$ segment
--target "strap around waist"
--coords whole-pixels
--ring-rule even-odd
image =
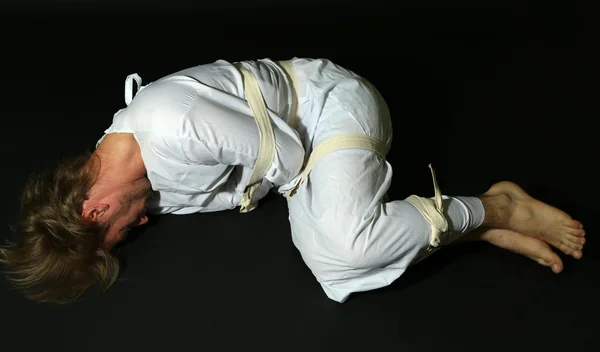
[[[288,119],[288,125],[294,129],[296,129],[298,124],[298,92],[299,94],[298,86],[298,82],[296,74],[291,61],[279,61],[277,62],[286,74],[288,78],[292,84],[292,104],[290,108],[290,115]]]
[[[259,147],[258,156],[256,161],[248,184],[242,197],[240,204],[241,207],[240,212],[244,213],[254,210],[258,204],[252,203],[252,199],[256,191],[260,186],[262,181],[269,169],[275,156],[276,148],[275,139],[273,129],[263,95],[256,79],[253,73],[244,67],[241,63],[234,64],[241,73],[243,78],[245,95],[259,129]],[[292,84],[292,102],[289,113],[288,124],[295,129],[298,121],[297,113],[298,105],[298,82],[292,65],[290,61],[279,61],[278,63],[285,73]]]
[[[242,74],[246,99],[253,114],[259,130],[259,149],[257,158],[248,184],[242,197],[240,204],[241,207],[240,212],[245,213],[253,210],[257,207],[256,203],[252,203],[252,199],[256,191],[260,186],[273,161],[275,154],[275,140],[274,133],[263,96],[257,81],[254,75],[242,65],[236,65]]]

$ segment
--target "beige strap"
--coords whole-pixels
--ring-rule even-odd
[[[308,176],[317,162],[326,155],[334,151],[343,149],[356,148],[371,150],[376,152],[385,158],[387,148],[384,144],[368,136],[355,134],[348,134],[344,135],[341,135],[330,138],[319,144],[313,151],[310,156],[306,166],[300,178],[294,187],[284,193],[288,199],[294,196],[296,191]]]
[[[288,124],[291,128],[295,129],[297,128],[298,120],[297,112],[298,108],[298,83],[296,75],[292,65],[290,61],[278,61],[277,63],[280,65],[287,75],[289,80],[292,82],[292,86],[293,90],[292,95],[292,104],[290,108],[290,115],[288,120]]]
[[[307,164],[299,180],[293,188],[285,192],[286,198],[290,199],[306,179],[317,162],[324,156],[336,150],[352,148],[358,148],[372,150],[376,152],[385,158],[387,151],[385,145],[378,141],[369,137],[362,135],[354,135],[352,134],[333,137],[323,142],[314,149],[310,156]],[[405,200],[413,205],[431,225],[432,231],[429,245],[425,250],[424,255],[420,256],[419,260],[423,259],[437,249],[442,245],[442,236],[447,237],[448,227],[448,222],[443,213],[443,203],[440,189],[433,169],[430,163],[429,167],[431,171],[434,187],[434,200],[412,195]],[[286,72],[293,85],[294,93],[290,119],[288,123],[291,127],[296,128],[297,120],[297,100],[298,88],[297,79],[292,65],[290,61],[280,61],[278,63]]]
[[[259,86],[253,74],[238,63],[238,68],[242,73],[246,98],[259,128],[259,153],[247,187],[240,203],[241,207],[240,212],[244,213],[251,211],[256,208],[256,204],[251,203],[252,198],[269,169],[275,155],[275,139],[269,115]],[[385,158],[388,149],[384,144],[372,138],[362,135],[349,134],[332,137],[318,145],[313,151],[301,176],[296,185],[285,193],[288,201],[306,179],[318,161],[326,155],[334,151],[343,149],[356,148],[371,150],[376,152]],[[412,195],[405,200],[414,206],[431,225],[432,231],[430,244],[426,249],[427,254],[440,247],[443,235],[447,235],[448,227],[448,222],[443,213],[443,204],[441,194],[433,168],[429,165],[433,179],[435,195],[434,200]],[[294,86],[293,102],[289,124],[295,129],[297,122],[297,80],[292,66],[289,61],[280,61],[280,65],[288,75]]]
[[[255,192],[260,186],[273,161],[275,154],[275,139],[272,125],[259,85],[254,75],[240,64],[236,65],[241,72],[243,77],[245,95],[259,129],[259,138],[260,138],[258,155],[248,184],[242,197],[240,204],[240,212],[245,213],[254,210],[257,205],[251,201]]]
[[[441,192],[435,176],[434,171],[430,163],[429,167],[432,174],[435,194],[434,199],[425,198],[414,195],[412,195],[405,200],[416,207],[419,211],[431,225],[432,232],[429,245],[426,249],[427,252],[431,252],[442,245],[442,236],[447,237],[448,227],[448,222],[443,213],[443,205]]]

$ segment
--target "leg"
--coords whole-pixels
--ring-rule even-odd
[[[290,201],[290,218],[293,242],[299,250],[304,260],[330,298],[339,302],[345,301],[351,293],[371,290],[387,286],[403,274],[428,245],[431,234],[430,225],[414,207],[405,201],[382,201],[391,181],[391,166],[371,152],[360,150],[342,150],[328,155],[317,164],[307,181]],[[475,230],[469,237],[486,241],[500,247],[526,256],[545,266],[550,266],[555,273],[562,271],[562,262],[544,241],[504,228],[489,229],[486,225],[501,225],[512,211],[510,204],[506,205],[502,197],[486,194],[480,198],[468,197],[444,197],[445,214],[450,226],[450,242],[465,240],[465,235]]]
[[[293,243],[329,298],[342,303],[354,292],[368,291],[387,286],[399,277],[417,258],[421,258],[422,250],[429,245],[431,234],[431,226],[415,207],[405,201],[385,201],[385,196],[390,186],[393,171],[390,164],[373,152],[360,149],[344,149],[327,155],[318,162],[307,179],[288,202]],[[389,144],[392,138],[391,121],[387,107],[379,93],[369,84],[353,78],[349,75],[345,78],[335,69],[328,69],[328,75],[311,74],[309,82],[321,82],[309,89],[315,101],[302,109],[315,115],[301,117],[302,125],[315,127],[313,132],[307,128],[308,138],[313,148],[323,141],[340,134],[363,134]],[[457,239],[480,225],[484,219],[483,205],[478,198],[467,198],[461,199],[446,197],[446,209],[451,229],[451,239]],[[323,88],[327,94],[319,96]]]
[[[544,241],[567,254],[577,259],[582,258],[582,250],[585,243],[583,225],[578,221],[574,220],[567,214],[562,211],[533,198],[518,186],[510,182],[500,182],[491,187],[481,198],[485,211],[484,226],[491,228],[511,230]]]
[[[329,298],[343,303],[351,293],[381,288],[388,285],[404,273],[429,243],[432,228],[415,207],[404,201],[394,201],[388,202],[383,200],[391,182],[392,172],[391,166],[372,152],[348,149],[329,154],[319,161],[306,181],[289,201],[292,238],[302,257]],[[350,79],[316,85],[312,91],[321,101],[305,111],[312,111],[316,126],[314,133],[307,138],[315,145],[335,135],[346,133],[362,133],[387,143],[391,142],[391,135],[389,113],[382,98],[373,89],[369,92],[356,82]],[[495,214],[510,214],[511,210],[501,206],[501,198],[458,198],[446,197],[446,213],[450,227],[450,241],[455,241],[482,224],[493,224]],[[534,241],[496,230],[484,236],[488,241],[501,247],[517,251],[548,264],[559,262],[549,256],[542,242]],[[318,96],[319,89],[331,86],[338,87],[328,92],[327,98]],[[327,80],[325,76],[316,75],[311,81]],[[497,207],[488,204],[491,199],[499,203]]]
[[[308,178],[289,201],[292,238],[302,257],[328,296],[335,301],[343,302],[351,293],[372,290],[387,286],[403,274],[406,269],[422,254],[422,250],[428,246],[431,234],[431,226],[413,205],[405,201],[382,201],[391,183],[392,170],[390,165],[373,152],[349,149],[337,151],[326,156],[317,164]],[[483,207],[480,199],[468,197],[444,197],[446,215],[449,221],[451,239],[456,240],[479,226],[484,221]]]

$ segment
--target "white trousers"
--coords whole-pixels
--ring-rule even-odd
[[[320,160],[289,202],[289,214],[293,243],[329,298],[340,303],[345,301],[352,293],[377,289],[387,286],[402,275],[409,266],[422,256],[430,241],[431,226],[414,206],[403,200],[386,201],[386,194],[392,181],[392,166],[375,152],[362,149],[345,149],[330,153]],[[340,134],[363,134],[390,145],[392,138],[391,120],[387,105],[377,90],[362,78],[326,60],[314,60],[294,59],[293,64],[299,79],[299,130],[306,144],[307,154],[321,142]],[[444,212],[449,224],[450,242],[480,226],[484,217],[483,205],[477,197],[444,197]]]

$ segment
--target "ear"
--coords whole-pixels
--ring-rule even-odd
[[[84,206],[83,215],[82,213],[83,218],[87,221],[93,222],[97,222],[103,218],[106,214],[109,208],[110,208],[108,204],[95,204],[97,205]]]

